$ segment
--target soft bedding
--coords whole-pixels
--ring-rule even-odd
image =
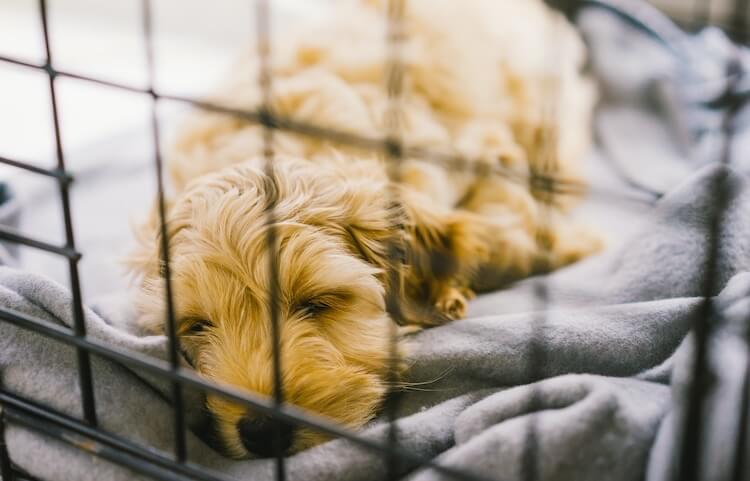
[[[579,16],[579,25],[591,44],[594,70],[603,84],[603,104],[597,118],[598,151],[588,162],[594,191],[578,214],[609,235],[611,246],[604,254],[547,276],[545,303],[538,296],[538,278],[475,299],[467,319],[416,334],[407,380],[419,387],[398,393],[400,446],[412,453],[495,479],[520,480],[532,470],[538,480],[628,480],[667,481],[670,477],[692,358],[691,325],[702,310],[703,279],[708,269],[711,221],[719,206],[717,187],[721,182],[728,193],[719,234],[712,319],[716,325],[710,360],[717,377],[707,395],[706,436],[710,441],[704,479],[728,479],[738,421],[736,403],[749,356],[742,338],[750,312],[750,183],[742,154],[750,149],[750,108],[738,112],[731,166],[717,166],[721,109],[708,109],[695,98],[696,86],[722,78],[732,48],[716,30],[685,39],[694,55],[702,53],[706,63],[685,64],[669,49],[613,13],[591,7]],[[84,257],[82,269],[88,335],[130,350],[165,359],[165,340],[162,336],[140,337],[122,331],[130,311],[124,278],[117,269],[116,253],[127,249],[127,209],[145,209],[153,186],[147,146],[127,136],[87,152],[83,158],[109,158],[105,165],[82,162],[73,203]],[[165,382],[94,356],[94,381],[100,425],[106,430],[167,452],[173,447],[169,390]],[[74,350],[37,335],[0,322],[0,364],[3,387],[78,417],[81,411]],[[66,288],[65,266],[37,253],[22,251],[16,261],[23,270],[0,268],[0,305],[64,326],[72,326],[70,294]],[[135,480],[141,475],[11,424],[5,433],[12,461],[27,473],[45,480]],[[289,457],[287,465],[289,480],[382,480],[387,469],[381,458],[344,440],[336,440]],[[234,461],[221,457],[191,432],[188,437],[190,459],[235,479],[273,479],[274,460]],[[54,193],[28,182],[16,182],[23,230],[52,236],[47,220],[57,216]],[[441,473],[402,462],[403,477],[414,480],[443,479]],[[189,420],[195,430],[201,421],[199,395],[188,392]],[[363,435],[385,441],[387,425],[379,419]],[[532,431],[535,456],[523,454]],[[105,217],[102,205],[115,206]]]

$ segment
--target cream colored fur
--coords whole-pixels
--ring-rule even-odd
[[[381,156],[319,139],[278,132],[274,135],[275,175],[270,179],[263,170],[261,128],[231,116],[197,111],[184,126],[168,159],[175,189],[168,211],[171,269],[181,344],[199,372],[207,378],[264,395],[272,395],[267,208],[274,203],[283,379],[286,401],[356,429],[372,419],[388,389],[389,343],[392,321],[385,304],[388,297],[398,300],[402,323],[429,326],[461,317],[474,290],[495,288],[533,273],[563,266],[599,249],[598,238],[570,221],[565,213],[574,198],[552,198],[516,180],[448,169],[426,160],[404,159],[395,178]],[[406,70],[399,122],[405,144],[465,156],[474,166],[505,167],[523,178],[537,172],[581,184],[579,163],[589,147],[589,123],[596,91],[580,72],[585,52],[579,37],[565,19],[536,0],[407,0],[403,54]],[[384,89],[386,66],[384,6],[377,1],[342,2],[334,16],[323,26],[286,32],[274,40],[272,111],[281,116],[368,137],[382,137],[388,99]],[[156,217],[140,230],[140,246],[131,263],[143,279],[137,300],[141,325],[158,332],[164,325],[164,281],[161,275]],[[261,100],[254,54],[241,61],[211,101],[234,108],[256,110]],[[207,402],[229,455],[248,456],[237,429],[239,420],[256,414],[212,395]],[[303,449],[327,438],[308,429],[297,429],[291,451]],[[399,248],[400,263],[390,261],[393,245]]]

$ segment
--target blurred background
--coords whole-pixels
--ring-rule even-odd
[[[254,22],[253,2],[234,0],[154,0],[153,5],[156,89],[173,94],[192,95],[201,93],[222,75],[239,50],[252,39]],[[48,0],[49,19],[55,68],[140,87],[144,85],[146,77],[141,15],[141,0]],[[0,155],[36,162],[49,159],[54,150],[47,81],[44,73],[0,63]],[[60,113],[64,128],[62,133],[65,150],[74,150],[106,135],[143,124],[148,117],[148,100],[138,96],[76,80],[59,79]],[[0,5],[0,55],[36,63],[43,62],[43,45],[37,0],[1,0]],[[314,17],[329,3],[324,0],[274,0],[273,5],[277,16],[289,21]]]
[[[71,197],[77,245],[84,255],[80,265],[84,294],[93,296],[126,288],[123,261],[132,245],[132,226],[144,218],[154,200],[153,149],[150,128],[150,98],[66,77],[56,80],[63,149],[67,167],[75,177]],[[196,97],[210,90],[242,50],[253,40],[255,21],[253,0],[152,0],[154,32],[155,86],[160,93]],[[147,79],[141,10],[142,0],[48,0],[50,37],[54,64],[57,69],[143,88]],[[48,80],[45,72],[0,62],[0,156],[53,169],[55,160]],[[65,242],[57,187],[52,179],[30,175],[18,169],[0,166],[0,180],[9,182],[16,201],[25,211],[16,225],[23,235],[62,246]],[[0,0],[0,56],[41,64],[45,57],[37,0]],[[732,0],[652,0],[655,4],[690,29],[689,19],[723,25]],[[327,14],[335,0],[271,0],[273,28],[280,32],[293,22],[312,21]],[[19,264],[24,268],[68,284],[68,266],[64,259],[36,250],[21,247]],[[162,101],[159,105],[164,144],[168,144],[170,136],[186,106]],[[658,131],[658,123],[647,132]],[[0,205],[0,222],[5,214]]]
[[[236,54],[252,37],[254,21],[252,0],[153,0],[157,89],[163,92],[187,95],[199,94],[220,77]],[[57,68],[142,87],[146,78],[140,11],[142,0],[49,0],[49,17],[54,59]],[[45,74],[0,63],[0,155],[35,162],[47,162],[54,151],[47,82]],[[143,125],[148,113],[148,99],[79,81],[60,79],[60,112],[64,127],[62,134],[65,150],[74,150],[112,133]],[[0,5],[0,55],[40,63],[44,55],[37,0],[1,0]],[[708,11],[701,11],[707,2],[687,0],[652,0],[655,4],[677,19],[695,18],[696,12],[718,24],[723,22],[732,0],[713,1]],[[325,0],[274,0],[272,4],[277,20],[292,21],[323,15],[330,2]]]

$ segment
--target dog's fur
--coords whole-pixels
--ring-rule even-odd
[[[516,180],[447,169],[425,160],[404,159],[396,174],[380,156],[335,145],[330,141],[277,132],[274,138],[274,174],[263,171],[261,128],[228,115],[200,112],[193,116],[176,141],[169,164],[176,191],[167,208],[172,282],[181,344],[197,370],[207,378],[264,395],[272,395],[273,377],[269,315],[270,266],[268,239],[268,207],[273,206],[284,400],[356,429],[372,418],[388,389],[389,343],[392,321],[385,299],[397,299],[402,323],[429,326],[462,317],[473,290],[494,288],[532,273],[563,266],[599,249],[599,239],[565,217],[571,199],[547,196]],[[589,120],[595,96],[591,83],[579,72],[585,55],[580,40],[564,19],[535,0],[410,0],[406,8],[405,79],[400,122],[405,143],[464,155],[476,166],[501,166],[524,177],[536,171],[579,183],[579,161],[589,145]],[[384,132],[385,92],[384,7],[377,1],[343,2],[325,27],[283,33],[274,43],[272,109],[279,115],[369,137]],[[158,333],[164,325],[164,283],[159,252],[159,225],[155,215],[140,231],[140,247],[131,260],[142,281],[137,300],[141,325]],[[213,101],[235,108],[256,109],[261,98],[256,82],[257,62],[252,57],[241,62]],[[249,454],[238,433],[238,421],[255,413],[211,395],[206,402],[229,454],[238,458]],[[292,452],[323,441],[326,437],[307,429],[295,431]],[[395,248],[399,262],[390,263]],[[552,115],[545,111],[554,98]]]

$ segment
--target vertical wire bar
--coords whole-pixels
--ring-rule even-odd
[[[403,22],[405,0],[389,0],[387,4],[387,27],[386,38],[387,56],[385,68],[385,86],[388,101],[384,119],[384,124],[386,139],[386,168],[391,181],[395,186],[399,183],[401,175],[401,166],[403,159],[403,142],[401,128],[401,101],[403,89],[404,68],[401,56],[405,32]],[[387,309],[392,320],[389,335],[389,358],[387,384],[393,386],[397,384],[398,366],[401,361],[399,352],[398,325],[402,324],[403,316],[398,296],[396,291],[401,282],[402,254],[405,250],[401,243],[403,239],[398,238],[390,241],[388,249],[388,278],[389,288],[386,301]],[[397,424],[398,406],[398,398],[392,394],[387,400],[384,410],[389,422],[387,437],[388,452],[385,457],[386,479],[395,480],[400,477],[400,460],[396,453],[398,442],[398,428]],[[400,205],[398,190],[389,193],[395,197],[391,202]],[[392,219],[393,225],[400,223],[400,219]],[[395,216],[402,215],[396,211]]]
[[[682,481],[693,481],[700,478],[702,470],[702,441],[704,396],[710,387],[712,379],[708,364],[709,360],[709,340],[714,327],[712,320],[714,309],[712,294],[716,289],[718,262],[721,246],[720,237],[725,213],[729,202],[726,175],[722,175],[716,179],[716,209],[713,213],[709,233],[709,250],[703,280],[702,293],[703,301],[693,325],[695,337],[695,351],[689,387],[681,440],[679,440],[681,461],[675,473],[675,479]],[[736,93],[738,83],[741,77],[740,52],[737,48],[727,67],[728,82],[723,98],[726,109],[721,128],[725,132],[720,162],[724,166],[730,166],[732,154],[732,139],[734,131],[734,118],[742,104],[742,99]],[[735,8],[741,7],[743,1],[736,1]],[[745,14],[735,10],[734,15]]]
[[[6,423],[4,411],[4,406],[0,406],[0,478],[4,481],[13,481],[15,478],[10,459],[5,438],[5,431]]]
[[[750,17],[750,0],[735,0],[734,4],[733,13],[729,21],[729,26],[731,31],[735,36],[737,41],[744,44],[750,40],[750,28],[748,15]]]
[[[748,405],[750,397],[750,356],[746,363],[740,402],[740,413],[738,427],[737,438],[735,444],[734,463],[731,476],[732,481],[743,481],[746,472],[748,468],[746,456],[748,449],[747,441],[748,435],[748,423],[750,420],[750,414],[748,411]],[[750,331],[745,333],[745,340],[747,345],[750,346],[750,339],[747,338]],[[747,324],[746,329],[750,328]]]
[[[66,174],[64,156],[63,152],[55,83],[56,73],[53,67],[47,12],[46,0],[39,0],[39,5],[45,50],[45,69],[48,75],[54,131],[55,145],[58,171],[62,174]],[[76,348],[83,412],[83,417],[89,425],[96,426],[97,422],[90,357],[89,353],[81,348]],[[74,334],[78,337],[86,337],[86,330],[83,310],[77,257],[68,259],[73,304]],[[66,241],[66,248],[75,250],[75,245],[70,203],[69,186],[69,177],[65,176],[59,179],[60,195],[63,211]]]
[[[544,343],[544,339],[550,305],[550,291],[547,273],[551,265],[552,248],[551,219],[557,187],[551,179],[555,179],[558,172],[559,153],[558,120],[559,112],[560,80],[555,77],[554,65],[558,65],[563,57],[558,49],[550,48],[545,52],[546,59],[545,64],[551,67],[544,81],[544,100],[541,106],[540,151],[538,159],[533,160],[529,189],[537,201],[540,209],[539,224],[536,229],[535,243],[538,250],[534,263],[534,271],[540,275],[534,282],[535,315],[532,320],[531,335],[528,348],[529,358],[529,376],[531,383],[541,379],[547,362],[547,354]],[[524,449],[521,460],[522,478],[526,481],[535,481],[541,477],[538,460],[541,459],[538,432],[538,410],[541,402],[540,389],[535,385],[531,395],[529,410],[530,416],[525,435]],[[556,46],[558,32],[556,23],[548,28],[546,46]],[[562,0],[559,7],[562,12],[572,15],[573,5],[571,1]]]
[[[12,467],[7,445],[5,433],[6,428],[5,409],[5,405],[0,402],[0,479],[4,481],[14,481],[15,477]],[[0,373],[0,388],[2,388],[2,373]]]
[[[532,383],[541,378],[541,371],[546,359],[546,353],[543,348],[541,340],[547,319],[546,311],[549,300],[549,289],[546,281],[541,278],[534,281],[533,290],[535,309],[536,313],[532,319],[531,334],[528,347],[529,359],[529,377]],[[531,394],[529,410],[530,416],[526,426],[523,450],[521,457],[521,478],[525,481],[534,481],[539,479],[538,464],[539,455],[537,415],[535,411],[540,401],[540,395],[535,385]],[[541,241],[537,240],[538,248],[543,249]],[[540,258],[545,254],[539,253]]]
[[[274,165],[274,122],[271,110],[272,90],[270,20],[269,0],[256,0],[256,16],[257,44],[259,63],[257,82],[261,92],[260,120],[262,125],[264,170],[272,186],[275,178]],[[272,337],[273,393],[275,409],[279,409],[284,401],[283,374],[281,360],[280,322],[279,315],[279,262],[277,248],[277,233],[275,216],[276,196],[272,193],[268,193],[266,212],[266,237],[270,283],[269,290],[269,318]],[[273,420],[274,432],[273,438],[275,458],[275,475],[277,481],[281,481],[286,478],[282,426],[281,421]]]
[[[746,363],[739,407],[740,411],[738,431],[735,445],[734,462],[732,476],[732,481],[742,481],[748,469],[747,459],[748,447],[748,424],[750,420],[750,353]],[[736,33],[739,41],[743,42],[750,38],[749,33],[750,27],[748,16],[750,12],[750,0],[735,0],[732,17],[729,23],[732,31]],[[744,332],[746,346],[750,349],[750,317],[745,321]]]
[[[164,276],[166,311],[166,332],[168,339],[168,358],[171,370],[175,373],[179,368],[179,340],[176,333],[175,312],[171,276],[171,270],[169,244],[169,234],[166,208],[163,167],[160,145],[160,134],[157,107],[158,96],[154,92],[155,68],[153,46],[153,26],[151,6],[150,0],[142,0],[142,28],[146,61],[148,89],[150,97],[150,117],[152,140],[154,149],[153,153],[157,179],[157,205],[159,217],[160,252],[161,262],[160,269]],[[176,461],[183,463],[186,459],[185,417],[184,413],[183,392],[181,384],[176,380],[171,382],[171,389],[174,437],[175,441],[174,452]]]

